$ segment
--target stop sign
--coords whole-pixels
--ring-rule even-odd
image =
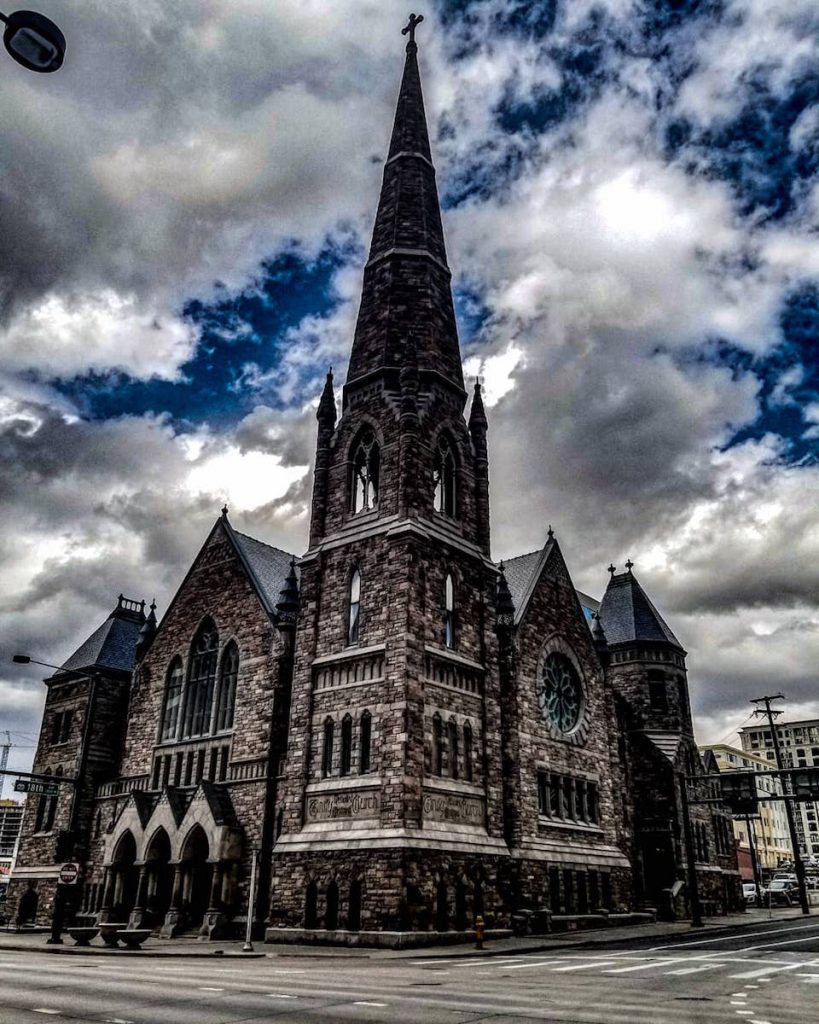
[[[70,885],[77,883],[80,871],[78,863],[69,862],[61,865],[59,872],[59,884]]]

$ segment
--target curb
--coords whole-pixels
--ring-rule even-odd
[[[0,956],[5,952],[24,952],[51,955],[79,956],[100,955],[107,957],[165,958],[174,959],[239,959],[246,960],[267,958],[269,954],[262,952],[245,953],[241,952],[227,952],[223,950],[214,950],[198,952],[176,952],[151,949],[153,948],[132,950],[124,949],[108,949],[104,947],[50,946],[12,945],[0,943]]]

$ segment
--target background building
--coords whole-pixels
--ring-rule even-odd
[[[22,823],[24,808],[24,803],[8,799],[0,799],[0,896],[4,892],[14,865],[17,845]]]
[[[733,821],[734,834],[740,845],[740,853],[750,852],[749,830],[752,830],[752,839],[755,845],[760,868],[766,871],[775,870],[781,862],[791,859],[791,848],[786,815],[783,802],[767,801],[760,803],[758,815],[753,816],[750,822],[744,816],[734,816]],[[720,771],[755,770],[770,770],[771,764],[767,759],[726,744],[713,744],[700,747],[700,752],[712,751]],[[773,776],[758,776],[757,781],[757,791],[760,797],[782,794],[781,780]]]
[[[784,767],[819,767],[819,718],[794,722],[777,722],[777,729]],[[795,817],[797,834],[801,852],[805,856],[819,857],[819,803],[813,800],[795,803],[796,812]],[[743,727],[739,732],[743,750],[776,765],[770,726],[761,724]]]

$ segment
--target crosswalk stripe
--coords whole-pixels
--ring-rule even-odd
[[[696,966],[676,969],[675,970],[664,972],[668,975],[685,975],[698,973],[719,968],[726,965],[717,963],[715,964],[701,964]]]
[[[605,967],[617,962],[612,960],[599,962],[599,961],[571,965],[560,967],[554,967],[550,970],[555,973],[562,972],[568,972],[581,970],[598,967]]]
[[[603,973],[626,973],[649,969],[653,967],[665,967],[672,963],[678,963],[686,958],[676,957],[678,958],[670,958],[662,960],[651,961],[647,963],[634,965],[633,966],[608,969]]]
[[[802,964],[794,964],[785,966],[767,967],[732,975],[730,977],[734,979],[740,980],[758,978],[762,980],[767,980],[766,976],[777,972],[784,973],[785,971],[796,970],[805,965]]]
[[[550,960],[529,962],[504,965],[504,969],[514,970],[528,968],[543,967],[561,963],[561,959],[552,959]]]

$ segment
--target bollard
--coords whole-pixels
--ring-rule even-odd
[[[480,950],[484,948],[483,941],[484,943],[484,920],[482,916],[478,916],[475,920],[475,933],[476,941],[475,948]]]

